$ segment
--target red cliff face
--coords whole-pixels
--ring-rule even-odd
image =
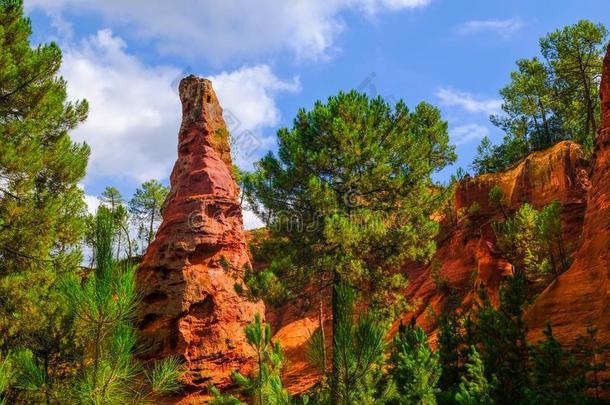
[[[227,130],[218,101],[210,81],[192,76],[182,79],[179,87],[183,116],[179,134],[178,157],[171,176],[171,191],[163,209],[163,220],[155,239],[149,247],[137,274],[138,285],[142,293],[143,309],[140,331],[145,357],[154,358],[177,355],[184,359],[187,368],[186,383],[193,387],[205,387],[212,383],[222,386],[229,384],[232,370],[248,371],[252,354],[245,340],[244,326],[253,320],[256,313],[264,314],[264,305],[260,302],[252,302],[236,292],[236,285],[243,285],[243,268],[249,264],[248,251],[243,232],[242,214],[238,199],[239,189],[233,177]]]
[[[602,342],[610,342],[610,198],[610,46],[604,64],[601,88],[601,102],[602,118],[600,131],[596,140],[596,146],[592,169],[591,187],[589,192],[582,236],[582,243],[569,270],[561,276],[542,293],[528,312],[527,319],[532,331],[532,339],[540,336],[547,320],[552,323],[554,332],[560,341],[570,347],[574,344],[579,334],[585,335],[587,326],[597,327],[599,332],[598,339]]]
[[[451,224],[445,219],[437,243],[437,251],[431,265],[425,266],[410,264],[404,267],[409,279],[407,296],[416,308],[404,316],[405,320],[414,316],[429,331],[436,329],[433,312],[437,314],[448,308],[469,308],[478,286],[482,284],[490,289],[493,298],[502,278],[510,273],[512,267],[501,255],[497,248],[492,223],[504,219],[500,209],[489,206],[489,192],[495,186],[499,186],[507,197],[505,211],[508,215],[527,202],[538,208],[557,200],[561,203],[565,245],[576,247],[579,243],[589,183],[585,163],[582,159],[580,146],[570,142],[562,142],[547,150],[534,153],[510,170],[500,173],[488,174],[464,180],[457,189],[454,202],[454,215],[458,218],[457,223]],[[446,282],[442,289],[433,279],[431,270],[436,265],[438,273]]]

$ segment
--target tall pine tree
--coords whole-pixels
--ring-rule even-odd
[[[61,51],[55,43],[32,46],[28,40],[32,32],[30,20],[24,17],[22,2],[17,0],[0,0],[0,350],[17,345],[27,345],[37,352],[50,354],[56,350],[61,341],[61,306],[53,286],[60,274],[74,271],[81,262],[81,254],[76,247],[83,231],[84,196],[77,184],[84,176],[89,154],[88,145],[73,143],[67,133],[86,119],[88,108],[86,101],[67,102],[66,83],[58,74],[62,58]]]
[[[401,100],[393,107],[380,98],[372,99],[355,91],[328,98],[327,103],[317,102],[311,111],[299,110],[292,129],[282,129],[278,132],[279,144],[278,158],[271,153],[260,161],[254,174],[245,178],[248,201],[268,224],[274,238],[283,239],[288,245],[284,250],[299,279],[312,280],[332,288],[333,329],[336,334],[339,319],[337,287],[344,284],[365,289],[364,298],[379,309],[388,311],[402,295],[395,292],[406,283],[396,270],[404,259],[429,259],[435,247],[433,240],[439,225],[430,216],[441,206],[442,198],[430,175],[456,159],[453,149],[449,144],[446,122],[442,121],[439,110],[429,104],[421,103],[411,112]],[[333,356],[333,401],[340,404],[337,356]],[[333,353],[338,351],[336,340],[333,345]]]

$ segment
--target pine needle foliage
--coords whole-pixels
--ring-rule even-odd
[[[7,355],[0,359],[0,405],[6,405],[6,394],[10,387],[12,383],[14,378],[13,373],[13,367],[11,363],[11,356]]]
[[[527,400],[532,403],[555,405],[568,403],[573,404],[586,404],[588,401],[585,395],[587,385],[585,375],[585,368],[577,362],[575,358],[564,350],[554,336],[551,325],[547,324],[544,333],[545,339],[531,349],[531,386],[526,389]]]
[[[77,247],[83,231],[83,213],[85,209],[83,193],[78,184],[84,176],[90,151],[87,145],[73,142],[68,134],[87,118],[88,108],[87,101],[68,102],[67,83],[59,75],[62,58],[61,49],[54,43],[36,45],[29,43],[33,28],[30,19],[24,16],[23,2],[19,0],[0,0],[0,341],[0,350],[6,352],[27,344],[36,351],[56,355],[62,340],[64,310],[54,287],[58,278],[77,269],[83,256]]]
[[[459,389],[455,396],[456,402],[462,405],[494,405],[493,393],[495,388],[496,380],[493,375],[490,382],[486,376],[484,370],[484,366],[479,354],[475,347],[471,347],[471,351],[469,361],[465,366],[466,374],[461,377],[461,381],[459,385]]]
[[[477,303],[472,315],[473,319],[470,341],[476,346],[484,365],[486,376],[490,382],[494,375],[498,381],[493,396],[496,401],[501,404],[506,404],[510,403],[519,404],[525,403],[524,388],[530,385],[528,369],[529,349],[526,339],[527,327],[523,319],[523,310],[526,300],[526,282],[521,272],[517,272],[515,276],[509,278],[500,286],[499,303],[497,309],[492,303],[485,289],[481,286]]]
[[[263,323],[260,314],[256,314],[254,321],[245,327],[245,334],[248,343],[255,352],[257,367],[255,374],[251,376],[245,376],[238,372],[234,372],[232,377],[240,388],[241,392],[252,400],[254,404],[261,405],[291,405],[297,403],[283,387],[280,374],[284,357],[283,356],[279,342],[272,342],[271,326],[267,323]],[[242,402],[232,395],[222,394],[217,388],[212,386],[209,390],[215,398],[211,403],[215,405],[236,404],[242,404]]]
[[[497,245],[504,255],[515,268],[522,272],[529,283],[540,289],[544,287],[568,268],[568,253],[564,245],[561,218],[561,204],[556,200],[539,210],[528,204],[523,204],[513,216],[508,218],[503,222],[497,222],[492,224],[494,230],[497,237]]]
[[[356,317],[355,312],[355,307],[357,300],[357,293],[352,287],[342,284],[337,287],[337,295],[339,299],[337,326],[333,337],[334,345],[333,359],[337,368],[337,373],[332,377],[337,379],[338,397],[341,404],[367,404],[382,403],[392,396],[394,390],[391,381],[384,383],[385,374],[383,368],[386,361],[385,355],[387,330],[376,316],[368,310]]]
[[[509,84],[500,90],[503,114],[491,115],[491,122],[506,133],[501,145],[493,145],[488,137],[483,138],[472,165],[476,174],[502,171],[515,164],[534,151],[545,149],[562,140],[569,139],[582,145],[585,157],[591,155],[599,126],[600,109],[599,84],[608,32],[604,25],[582,20],[549,33],[539,41],[541,58],[520,59],[516,63],[517,70],[511,72]]]
[[[74,316],[85,347],[84,356],[74,389],[74,395],[80,402],[90,404],[117,404],[147,402],[157,395],[166,395],[176,392],[180,389],[181,367],[177,359],[170,358],[157,362],[149,372],[134,357],[136,346],[136,337],[133,323],[138,302],[134,278],[135,266],[128,262],[116,263],[113,258],[114,215],[107,207],[99,207],[96,217],[96,269],[83,280],[75,276],[62,279],[61,289],[68,303],[68,307]]]
[[[439,354],[431,349],[428,343],[428,337],[422,328],[416,326],[414,320],[408,325],[401,324],[397,335],[394,340],[391,358],[392,369],[391,375],[396,385],[398,396],[389,403],[400,405],[417,404],[436,405],[436,396],[439,391],[437,387],[442,371],[439,360]]]
[[[407,281],[398,269],[405,259],[428,261],[435,249],[434,237],[440,227],[431,217],[441,206],[446,195],[430,176],[455,160],[454,147],[450,145],[446,122],[442,120],[440,111],[430,104],[420,103],[411,111],[402,100],[392,105],[379,97],[370,99],[366,94],[352,91],[347,93],[341,92],[324,102],[316,102],[311,110],[299,109],[292,127],[278,130],[278,155],[270,153],[256,163],[256,172],[243,178],[247,204],[267,223],[273,239],[280,240],[287,245],[272,261],[289,260],[289,265],[277,267],[290,270],[287,279],[303,281],[293,286],[295,293],[302,293],[304,284],[313,280],[331,288],[333,319],[339,319],[337,289],[341,283],[362,289],[367,300],[381,316],[392,318],[403,310],[406,305],[402,291]],[[332,400],[338,404],[338,364],[333,360]],[[333,335],[338,336],[337,322],[333,321]]]

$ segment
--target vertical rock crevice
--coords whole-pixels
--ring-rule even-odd
[[[153,241],[149,246],[137,273],[138,287],[143,298],[141,309],[140,338],[145,358],[161,358],[172,355],[183,357],[187,368],[186,383],[193,388],[203,388],[213,383],[221,387],[229,384],[232,370],[249,371],[252,353],[245,339],[244,326],[253,320],[255,313],[264,314],[264,303],[249,301],[245,295],[236,292],[235,286],[243,283],[244,268],[250,265],[247,245],[244,236],[242,214],[239,202],[239,189],[234,179],[227,131],[221,108],[210,81],[190,75],[181,81],[179,90],[183,116],[179,134],[178,157],[170,178],[171,190],[163,208],[163,220]]]

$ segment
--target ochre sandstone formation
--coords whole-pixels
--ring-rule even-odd
[[[598,341],[610,344],[610,155],[610,46],[604,62],[601,86],[601,107],[602,113],[601,128],[596,140],[596,145],[592,168],[591,186],[589,192],[580,248],[575,255],[573,265],[542,293],[529,311],[526,318],[531,329],[532,339],[540,337],[547,320],[551,322],[554,332],[560,341],[569,347],[574,345],[578,339],[578,335],[586,335],[586,328],[593,326],[598,329]],[[610,353],[606,353],[606,358],[610,360]]]
[[[558,199],[562,208],[563,243],[575,248],[579,245],[587,192],[589,185],[586,164],[581,156],[581,149],[577,144],[565,141],[557,144],[549,149],[532,154],[513,168],[501,173],[488,174],[463,180],[456,191],[453,215],[458,220],[443,218],[441,231],[437,243],[437,251],[431,264],[426,266],[408,264],[405,268],[409,281],[407,296],[415,306],[413,311],[405,315],[404,320],[416,315],[419,324],[429,331],[434,331],[435,327],[433,312],[438,314],[445,308],[469,308],[477,288],[482,284],[491,290],[492,300],[501,280],[511,272],[511,265],[502,257],[495,244],[495,234],[492,228],[493,221],[502,221],[504,215],[499,208],[489,206],[489,192],[495,186],[499,186],[506,197],[505,214],[509,215],[526,202],[538,208]],[[447,287],[440,291],[431,276],[432,266],[438,266],[439,274],[448,281]],[[471,210],[474,205],[479,208]]]
[[[143,301],[140,335],[145,357],[160,358],[172,355],[181,356],[187,367],[186,383],[193,388],[203,388],[212,383],[221,387],[229,385],[232,370],[249,371],[252,352],[245,339],[244,328],[254,317],[257,312],[264,315],[264,305],[260,302],[251,302],[236,291],[243,283],[243,268],[249,265],[248,249],[244,237],[241,208],[239,202],[239,189],[233,177],[227,130],[218,101],[210,81],[193,76],[182,79],[179,87],[183,116],[179,134],[178,158],[171,175],[171,190],[163,208],[163,221],[138,270],[137,278]]]

